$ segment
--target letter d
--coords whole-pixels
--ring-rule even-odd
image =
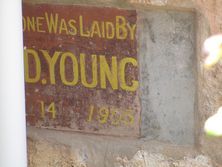
[[[28,83],[35,83],[39,81],[41,72],[41,68],[40,59],[39,60],[38,54],[35,50],[31,49],[25,49],[24,52],[24,57],[25,73],[25,81]],[[35,62],[35,66],[31,66],[32,70],[33,70],[34,67],[35,69],[35,76],[30,76],[30,74],[29,69],[30,71],[29,64],[29,59],[31,55],[34,59],[33,59]]]

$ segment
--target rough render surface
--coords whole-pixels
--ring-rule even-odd
[[[195,17],[193,13],[185,12],[180,12],[151,10],[139,12],[138,20],[139,42],[140,75],[141,77],[140,83],[141,91],[142,113],[142,136],[152,139],[156,139],[177,144],[194,144],[194,117],[196,96],[195,92],[196,88],[195,77],[196,64],[195,51],[195,35],[194,31],[195,21]]]
[[[113,138],[92,136],[80,134],[73,134],[71,135],[67,133],[44,130],[33,129],[29,129],[29,135],[30,137],[28,141],[29,159],[29,167],[96,167],[160,167],[217,167],[212,162],[208,156],[199,154],[192,149],[192,147],[184,146],[179,147],[174,145],[154,141],[126,139]]]
[[[85,156],[84,152],[78,151],[74,153],[67,147],[63,145],[53,145],[45,141],[40,141],[36,142],[29,140],[29,152],[30,156],[29,163],[29,167],[43,166],[46,167],[89,167],[87,157],[83,157]],[[146,166],[153,167],[168,167],[172,166],[177,167],[213,167],[211,160],[207,156],[201,155],[189,156],[179,159],[175,159],[171,157],[158,153],[152,153],[143,150],[139,150],[130,160],[125,156],[118,156],[113,159],[112,162],[108,164],[103,166],[118,167],[148,167]],[[105,157],[96,157],[102,159]],[[93,164],[96,166],[99,164]]]
[[[199,64],[198,65],[198,78],[199,84],[198,93],[199,101],[198,99],[199,109],[198,107],[199,114],[196,115],[196,118],[200,120],[200,121],[196,123],[196,127],[198,127],[196,131],[196,136],[199,136],[199,140],[197,142],[203,152],[208,153],[213,159],[222,164],[222,140],[218,139],[205,137],[202,129],[204,122],[207,118],[209,116],[213,114],[217,108],[222,103],[221,98],[221,80],[220,73],[222,69],[220,65],[209,71],[205,70],[202,66],[202,62],[204,57],[201,52],[201,47],[204,40],[211,35],[217,33],[221,32],[221,28],[222,16],[220,12],[221,2],[220,0],[161,0],[128,0],[134,5],[148,5],[160,6],[183,9],[191,9],[197,11],[197,56]],[[46,165],[40,163],[44,161],[45,156],[43,156],[39,159],[36,156],[37,153],[41,155],[41,153],[37,151],[38,145],[30,139],[29,146],[30,146],[29,153],[30,165],[39,166],[47,166],[52,159],[48,159]],[[44,140],[46,148],[44,150],[50,149],[50,143],[45,142]],[[109,4],[112,0],[106,0],[101,2]],[[67,152],[65,147],[61,150],[66,150],[67,155],[72,153]],[[121,6],[121,1],[115,2]],[[59,144],[59,149],[64,146]],[[99,153],[98,149],[96,153]],[[47,154],[45,151],[46,156]],[[46,159],[47,161],[47,155]]]

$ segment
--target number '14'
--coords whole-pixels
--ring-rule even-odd
[[[57,118],[56,117],[56,111],[55,104],[56,103],[52,102],[47,106],[45,105],[44,101],[40,101],[41,107],[41,117],[44,118],[45,118],[45,116],[46,112],[51,113],[53,119]]]

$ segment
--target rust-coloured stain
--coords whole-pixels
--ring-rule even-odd
[[[23,3],[23,10],[24,51],[26,93],[26,108],[27,124],[30,126],[61,130],[75,131],[108,135],[127,136],[139,136],[140,127],[140,122],[139,83],[139,67],[137,53],[136,25],[137,17],[136,10],[125,10],[105,7],[101,8],[85,6],[69,5],[35,4]]]

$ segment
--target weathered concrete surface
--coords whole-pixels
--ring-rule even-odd
[[[203,67],[203,62],[205,58],[201,50],[203,42],[211,35],[218,34],[216,33],[221,33],[222,13],[221,15],[222,0],[212,0],[206,1],[196,0],[196,7],[199,14],[198,19],[198,24],[197,32],[198,30],[197,43],[198,67],[199,67],[198,76],[199,79],[198,98],[199,103],[198,106],[199,128],[197,125],[199,139],[198,143],[202,151],[212,157],[216,161],[220,164],[222,164],[222,138],[216,138],[206,137],[203,131],[204,124],[206,119],[210,116],[214,114],[218,108],[218,107],[222,105],[221,97],[222,93],[221,80],[222,82],[221,72],[222,74],[222,67],[220,63],[215,66],[212,69],[208,70]]]
[[[29,128],[29,135],[30,137],[28,141],[29,159],[29,167],[69,167],[109,167],[168,167],[172,166],[177,167],[216,167],[217,165],[212,162],[209,157],[199,154],[192,149],[192,147],[178,146],[168,144],[155,141],[137,140],[122,138],[123,139],[115,138],[101,137],[76,134],[69,134],[67,133]]]
[[[197,152],[193,151],[192,147],[186,146],[177,146],[156,141],[142,140],[138,140],[123,138],[116,138],[78,134],[71,134],[62,132],[29,128],[28,132],[29,134],[29,141],[28,145],[29,151],[29,167],[34,167],[83,167],[147,167],[147,165],[154,167],[162,166],[167,167],[174,164],[175,167],[190,167],[190,163],[197,167],[211,167],[211,162],[209,158],[202,156],[198,156]]]
[[[119,162],[117,166],[120,167],[148,167],[146,166],[153,167],[172,167],[170,166],[177,167],[213,167],[213,165],[211,161],[208,157],[201,155],[199,155],[195,157],[185,157],[182,159],[176,160],[173,158],[165,156],[162,154],[158,154],[148,153],[147,151],[141,150],[137,152],[131,160],[128,160],[126,157],[124,158],[119,157],[118,160]]]
[[[140,82],[142,109],[142,135],[152,139],[158,139],[164,141],[169,141],[176,144],[194,144],[194,118],[196,93],[195,73],[196,69],[195,46],[195,35],[194,31],[195,21],[195,17],[193,13],[151,10],[153,11],[147,11],[139,12],[138,24],[139,38],[139,46],[140,72],[141,78]]]

